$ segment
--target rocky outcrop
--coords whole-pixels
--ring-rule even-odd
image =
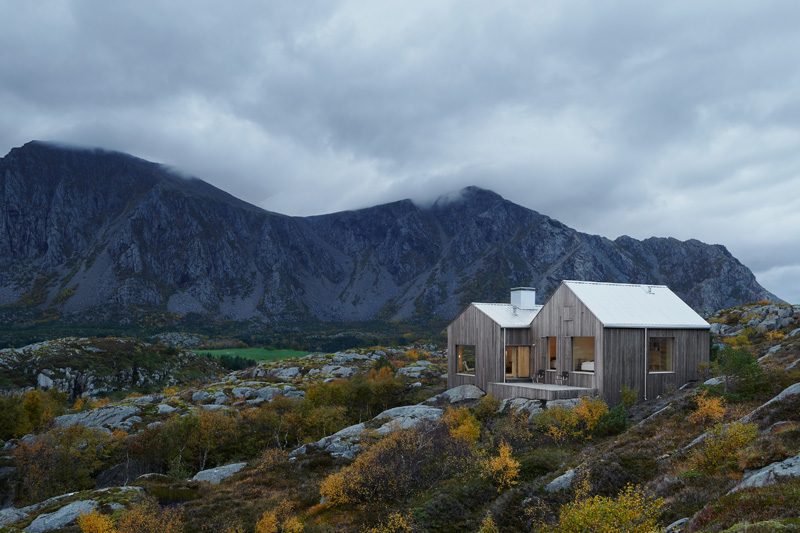
[[[726,309],[710,314],[708,318],[711,323],[711,333],[715,335],[730,336],[738,335],[747,328],[763,333],[791,327],[800,324],[800,305],[791,305],[784,303],[776,303],[771,302],[764,304],[753,304],[742,306],[732,309]],[[799,328],[788,333],[787,337],[791,338]]]
[[[738,423],[745,424],[753,422],[758,418],[759,414],[771,405],[784,399],[790,396],[800,394],[800,383],[796,383],[788,387],[770,400],[756,408],[754,410],[737,420]],[[682,451],[686,451],[701,443],[707,438],[709,434],[708,432],[704,432],[683,448]]]
[[[575,231],[551,218],[512,203],[491,192],[471,187],[424,207],[405,200],[371,208],[311,217],[290,217],[263,211],[196,179],[185,179],[158,165],[123,154],[93,150],[71,149],[34,141],[12,151],[0,161],[0,305],[15,304],[18,309],[52,309],[68,317],[124,321],[137,312],[195,313],[221,319],[267,318],[276,321],[312,318],[327,321],[354,321],[378,318],[452,318],[469,300],[506,301],[509,287],[532,284],[546,298],[563,279],[667,284],[695,309],[711,311],[761,299],[777,300],[757,283],[752,273],[721,246],[664,238],[612,240]]]
[[[451,404],[456,404],[473,401],[482,398],[486,394],[483,390],[476,386],[471,384],[467,384],[451,388],[425,401],[424,403],[435,404],[442,402],[445,402]]]
[[[71,399],[102,394],[118,390],[149,387],[158,384],[164,386],[185,383],[201,375],[213,378],[224,370],[210,359],[191,352],[157,346],[130,339],[106,338],[82,338],[68,337],[28,345],[20,348],[0,350],[0,381],[16,384],[16,389],[35,388],[45,390],[53,388],[65,393]]]
[[[753,487],[761,487],[776,483],[782,479],[796,477],[800,477],[800,454],[783,461],[774,463],[756,471],[746,473],[741,481],[731,492]]]
[[[553,492],[564,491],[570,489],[577,473],[574,469],[570,469],[565,473],[557,477],[545,486],[544,489],[547,492]]]
[[[71,524],[82,514],[89,514],[97,508],[99,502],[92,500],[85,500],[71,503],[63,507],[52,513],[39,515],[25,530],[31,533],[38,533],[61,529]]]
[[[54,418],[54,424],[58,427],[67,427],[78,425],[90,428],[97,428],[102,427],[112,429],[124,429],[128,430],[136,423],[141,422],[141,418],[136,416],[140,411],[139,407],[127,405],[120,405],[118,406],[108,406],[99,408],[81,413],[64,415]]]
[[[247,463],[241,462],[222,466],[198,472],[192,479],[195,481],[205,481],[214,484],[218,484],[225,479],[232,476],[240,471],[245,467]]]

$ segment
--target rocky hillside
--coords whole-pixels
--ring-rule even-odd
[[[253,318],[278,322],[309,318],[332,322],[399,318],[450,319],[469,301],[506,301],[510,286],[535,285],[542,300],[564,279],[667,284],[696,309],[710,311],[763,299],[777,299],[758,284],[752,273],[722,246],[660,237],[640,241],[624,236],[614,240],[575,231],[553,219],[507,201],[492,192],[471,187],[424,207],[407,200],[366,209],[311,217],[290,217],[265,211],[241,201],[197,179],[185,179],[156,164],[118,153],[66,148],[33,141],[0,159],[0,319],[7,324],[43,317],[118,322],[155,311],[168,318],[185,315],[239,320]]]
[[[122,390],[159,388],[172,385],[183,385],[196,380],[207,380],[222,374],[224,370],[210,359],[171,345],[151,344],[132,339],[110,338],[65,338],[29,345],[21,348],[0,350],[0,393],[37,388],[45,390],[55,389],[70,399],[109,393]]]
[[[726,391],[721,375],[641,404],[610,406],[589,398],[543,402],[519,399],[500,402],[470,384],[444,391],[445,354],[428,345],[341,351],[262,363],[203,385],[197,383],[109,402],[86,396],[77,401],[58,403],[57,395],[36,391],[0,398],[0,418],[15,414],[16,426],[0,424],[0,531],[97,531],[75,525],[82,512],[122,533],[140,531],[144,515],[163,526],[162,531],[444,532],[682,531],[687,532],[797,531],[800,526],[800,317],[793,311],[783,325],[745,328],[716,339],[751,352],[749,367]],[[764,303],[718,313],[719,325],[762,312],[777,314],[787,306]],[[719,375],[722,352],[709,370]],[[48,407],[37,410],[35,399]]]

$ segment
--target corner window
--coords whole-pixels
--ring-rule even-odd
[[[572,351],[573,371],[586,372],[594,372],[595,368],[595,360],[594,337],[572,337]]]
[[[648,361],[649,359],[649,372],[674,372],[674,338],[670,337],[651,337],[649,340]]]
[[[475,350],[475,345],[457,345],[456,348],[457,349],[458,373],[475,375],[475,365],[476,361]]]
[[[556,361],[557,356],[556,345],[556,337],[547,337],[548,362],[547,369],[553,371],[557,370]]]

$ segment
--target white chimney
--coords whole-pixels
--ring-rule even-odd
[[[533,309],[536,305],[536,299],[535,301],[536,292],[534,288],[528,287],[511,288],[510,299],[511,305],[521,309]]]

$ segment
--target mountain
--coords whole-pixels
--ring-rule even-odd
[[[665,238],[635,239],[624,236],[614,240],[575,231],[556,220],[513,203],[492,192],[471,186],[425,207],[406,200],[365,209],[308,217],[294,217],[268,212],[237,199],[199,179],[182,177],[165,167],[124,154],[91,149],[79,149],[33,141],[0,158],[0,304],[7,309],[49,310],[54,315],[123,321],[139,311],[201,315],[213,319],[258,319],[277,322],[305,319],[332,321],[451,318],[469,301],[506,301],[510,286],[536,286],[542,301],[564,279],[667,284],[695,309],[711,311],[761,299],[777,299],[757,283],[752,273],[722,246]]]

